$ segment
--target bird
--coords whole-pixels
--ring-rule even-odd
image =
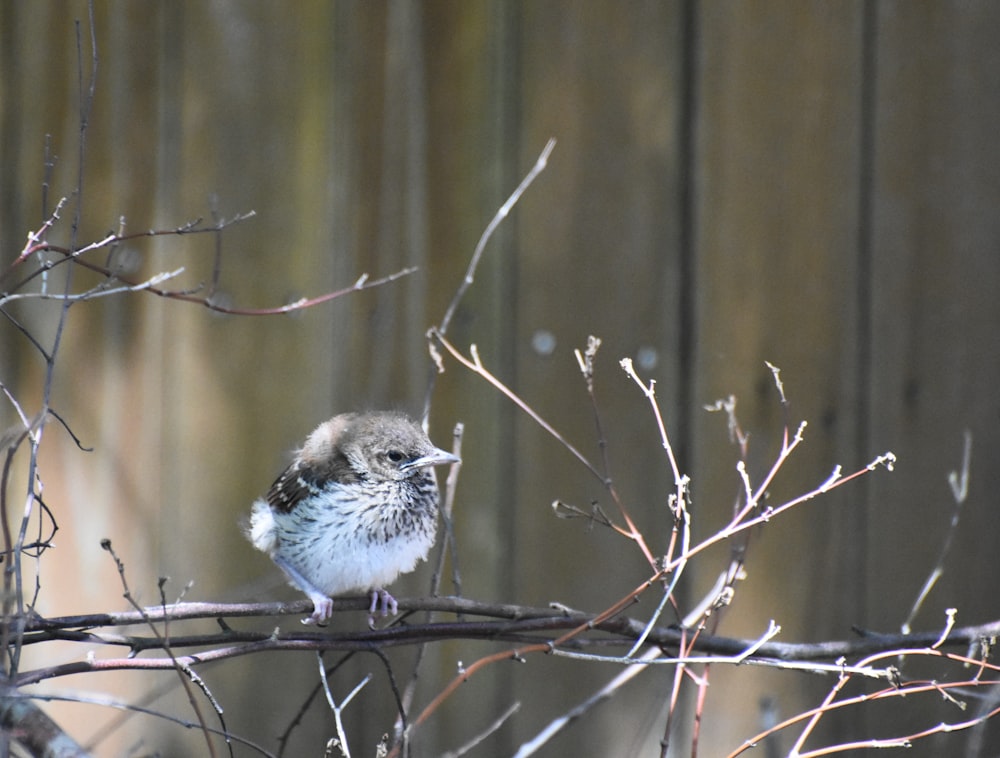
[[[409,416],[392,410],[342,413],[319,425],[305,440],[285,470],[277,477],[265,496],[254,501],[246,531],[252,544],[271,558],[292,584],[307,595],[313,604],[313,613],[301,622],[320,626],[332,616],[333,596],[352,591],[370,591],[369,626],[373,628],[375,612],[381,606],[382,617],[399,612],[396,599],[384,588],[401,574],[410,572],[426,557],[436,538],[439,494],[433,470],[434,466],[460,463],[460,457],[434,446],[420,425]]]

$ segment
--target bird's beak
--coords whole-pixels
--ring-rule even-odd
[[[418,469],[441,465],[460,463],[461,459],[453,454],[438,448],[434,448],[431,453],[408,462],[401,467],[402,471],[406,472]]]

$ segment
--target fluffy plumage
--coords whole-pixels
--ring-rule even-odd
[[[321,623],[332,615],[331,595],[366,589],[372,593],[371,614],[381,601],[383,614],[396,612],[396,600],[383,588],[425,558],[435,540],[439,497],[432,466],[460,462],[456,456],[435,447],[417,423],[405,415],[393,412],[343,413],[322,424],[310,434],[292,462],[275,481],[265,497],[253,502],[248,535],[254,545],[272,558],[291,582],[311,598],[315,611],[304,623]]]

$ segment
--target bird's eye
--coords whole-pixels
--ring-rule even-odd
[[[398,463],[402,461],[405,457],[403,453],[397,450],[391,450],[386,453],[386,457],[393,463]]]

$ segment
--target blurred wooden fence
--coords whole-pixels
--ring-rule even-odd
[[[702,407],[732,393],[750,442],[750,472],[758,478],[774,459],[785,419],[765,359],[781,368],[792,426],[806,418],[806,441],[773,485],[774,502],[815,487],[840,463],[849,472],[892,449],[900,463],[807,505],[754,536],[734,605],[723,615],[720,633],[756,638],[774,618],[786,640],[846,639],[853,627],[897,631],[945,539],[952,507],[946,476],[961,463],[964,430],[974,439],[969,496],[944,575],[915,624],[937,629],[948,606],[966,623],[997,618],[998,467],[991,462],[1000,444],[1000,6],[992,2],[601,2],[227,2],[207,3],[99,2],[96,10],[97,94],[87,136],[81,242],[96,238],[125,218],[131,229],[174,227],[199,216],[258,214],[223,234],[223,295],[242,307],[272,306],[415,265],[420,272],[377,291],[352,295],[294,318],[218,318],[201,309],[139,295],[80,306],[73,313],[53,402],[95,453],[85,456],[54,432],[46,456],[48,501],[60,516],[58,580],[44,586],[42,612],[61,615],[120,606],[118,582],[97,540],[110,536],[151,603],[161,573],[200,600],[291,597],[234,525],[301,437],[330,413],[361,407],[422,408],[429,366],[423,331],[441,318],[483,228],[551,136],[558,141],[550,163],[497,233],[449,335],[461,349],[475,342],[485,363],[586,454],[600,460],[593,414],[572,351],[599,335],[597,390],[612,476],[654,549],[666,549],[670,476],[647,403],[616,364],[628,356],[655,385],[682,468],[691,475],[696,535],[706,536],[725,521],[741,488],[723,418]],[[613,510],[602,487],[560,446],[483,382],[450,364],[435,389],[431,436],[444,445],[455,421],[465,422],[464,465],[456,515],[463,593],[480,599],[601,609],[647,576],[639,551],[607,532],[552,517],[552,500]],[[57,156],[48,205],[76,186],[78,114],[75,20],[80,18],[87,72],[89,27],[83,2],[0,3],[0,236],[5,266],[40,222],[45,134]],[[465,685],[466,697],[445,708],[417,742],[422,756],[455,748],[517,699],[524,707],[481,754],[504,755],[613,675],[611,668],[545,660],[498,669]],[[706,708],[701,754],[718,756],[758,730],[763,697],[784,717],[817,704],[832,680],[716,666]],[[312,658],[285,656],[214,669],[209,676],[234,728],[269,747],[315,679]],[[655,755],[671,676],[657,670],[558,739],[548,755]],[[136,244],[141,273],[187,266],[175,286],[194,286],[210,277],[214,239],[189,236]],[[0,380],[29,399],[40,381],[40,361],[17,331],[0,329]],[[365,755],[390,723],[392,701],[381,686],[351,715],[355,749]],[[691,566],[686,598],[698,598],[729,558],[722,549]],[[487,648],[458,642],[431,652],[443,677]],[[828,721],[827,740],[865,731],[865,710]],[[315,715],[295,748],[315,754],[330,725]],[[961,753],[967,735],[917,746],[923,755]],[[18,312],[34,330],[52,327],[38,305]],[[910,702],[910,717],[940,721],[938,711]],[[148,744],[190,744],[170,728]],[[427,588],[424,571],[400,584],[414,594]]]

